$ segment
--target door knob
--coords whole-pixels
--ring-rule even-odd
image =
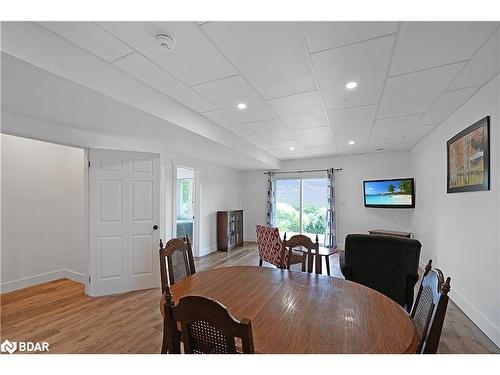
[[[159,229],[158,228],[158,225],[154,225],[153,228],[155,230]]]

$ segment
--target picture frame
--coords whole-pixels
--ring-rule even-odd
[[[447,193],[453,193],[490,190],[490,142],[489,138],[490,122],[490,117],[486,116],[465,129],[447,141]]]

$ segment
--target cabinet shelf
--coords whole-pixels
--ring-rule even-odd
[[[235,210],[231,211],[217,211],[217,249],[220,251],[227,251],[243,245],[243,210]]]

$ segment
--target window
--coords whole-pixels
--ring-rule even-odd
[[[320,244],[325,245],[326,230],[327,220],[326,220],[328,205],[328,179],[325,177],[299,177],[297,178],[284,178],[275,180],[275,222],[282,236],[286,231],[288,239],[292,235],[301,233],[308,236],[314,241],[317,234],[319,238]]]

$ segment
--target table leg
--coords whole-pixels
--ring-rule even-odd
[[[330,257],[326,256],[325,258],[327,273],[328,276],[331,276],[330,271]]]

